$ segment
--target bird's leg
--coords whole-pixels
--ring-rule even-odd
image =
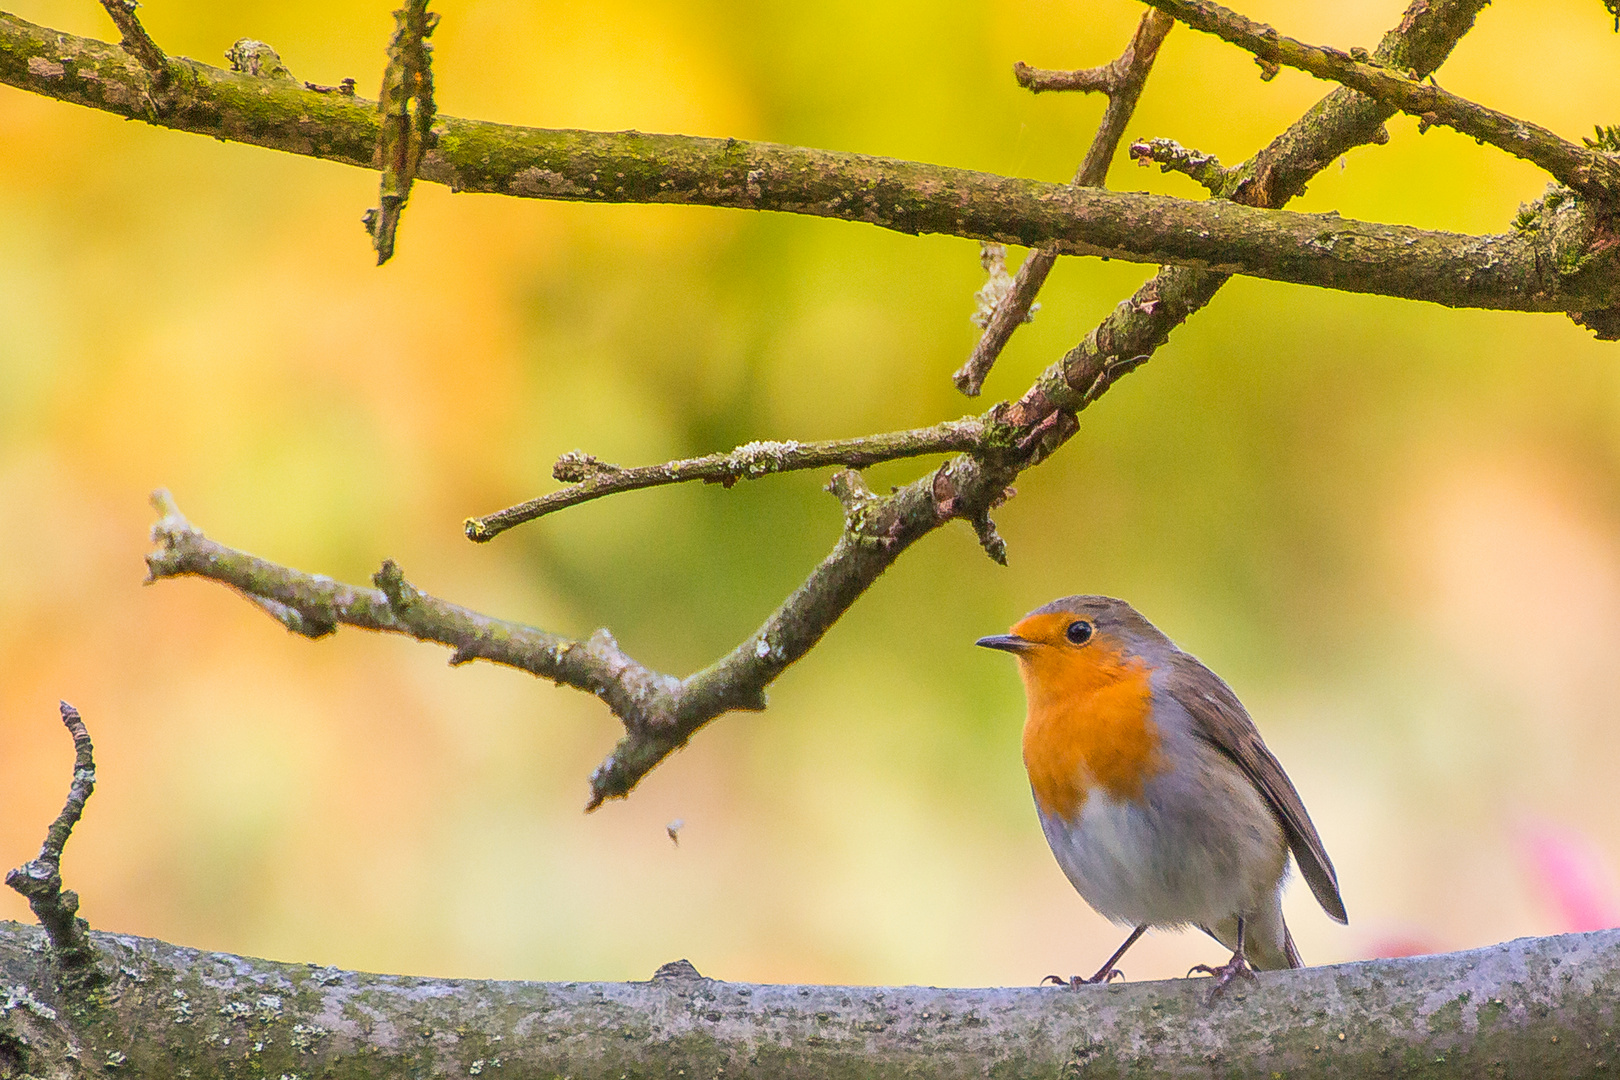
[[[1049,975],[1042,979],[1041,985],[1051,982],[1057,985],[1066,985],[1072,988],[1092,984],[1105,984],[1117,977],[1123,979],[1125,974],[1114,966],[1147,929],[1147,923],[1137,926],[1097,973],[1089,979],[1084,979],[1076,975],[1066,979],[1056,975]]]
[[[1236,946],[1232,957],[1226,964],[1213,968],[1206,965],[1197,965],[1188,971],[1189,976],[1196,972],[1207,974],[1214,977],[1214,984],[1207,1000],[1211,1005],[1233,979],[1240,976],[1252,980],[1256,978],[1244,955],[1245,918],[1239,914],[1237,922]]]

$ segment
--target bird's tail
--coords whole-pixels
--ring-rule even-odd
[[[1288,968],[1301,968],[1305,966],[1290,933],[1284,922],[1284,952]]]

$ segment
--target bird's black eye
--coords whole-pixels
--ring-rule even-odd
[[[1069,624],[1066,630],[1066,637],[1069,642],[1075,645],[1082,645],[1089,641],[1093,634],[1093,627],[1091,623],[1083,620],[1079,620]]]

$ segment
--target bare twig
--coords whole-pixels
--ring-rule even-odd
[[[159,490],[151,498],[160,515],[151,532],[158,549],[147,556],[149,581],[187,575],[203,576],[229,585],[293,630],[307,636],[322,636],[342,625],[403,634],[452,647],[452,664],[488,660],[597,694],[629,725],[654,727],[668,723],[669,697],[676,680],[651,672],[623,654],[610,634],[601,630],[585,641],[575,640],[522,624],[491,618],[422,593],[409,583],[393,561],[385,561],[369,589],[295,571],[214,542],[184,518],[167,491]]]
[[[1133,142],[1128,151],[1132,159],[1144,166],[1154,163],[1159,164],[1161,172],[1180,172],[1204,186],[1213,195],[1220,195],[1229,174],[1214,155],[1202,153],[1182,146],[1172,139],[1156,138]]]
[[[1344,85],[1420,119],[1420,130],[1436,124],[1447,126],[1538,165],[1562,183],[1589,198],[1612,205],[1620,199],[1620,159],[1563,139],[1550,130],[1467,100],[1381,64],[1373,63],[1333,48],[1304,44],[1208,0],[1145,0],[1154,7],[1198,30],[1206,31],[1251,52],[1263,61],[1289,66]]]
[[[154,88],[161,90],[167,86],[171,78],[168,59],[139,21],[135,14],[138,4],[133,0],[100,0],[103,6],[120,32],[122,48],[136,59],[151,77]]]
[[[709,721],[729,710],[763,708],[765,687],[809,649],[907,547],[951,519],[970,522],[992,558],[1006,555],[988,515],[1020,472],[1040,462],[1078,430],[1075,415],[1150,356],[1180,322],[1208,302],[1227,276],[1203,270],[1173,269],[1159,274],[1044,375],[1017,403],[985,413],[983,437],[973,455],[961,455],[889,495],[873,494],[853,472],[839,472],[828,486],[844,506],[845,528],[832,552],[756,631],[715,664],[680,681],[650,672],[615,647],[584,671],[556,673],[562,662],[583,646],[613,642],[605,633],[565,650],[566,639],[494,620],[394,587],[401,600],[291,571],[211,543],[185,523],[162,494],[156,502],[164,516],[153,532],[163,549],[148,558],[153,577],[196,573],[297,611],[317,624],[344,622],[455,644],[461,658],[465,626],[481,620],[481,656],[589,689],[605,699],[625,724],[626,735],[591,777],[590,807],[627,794],[647,773]],[[1354,145],[1375,140],[1390,109],[1346,89],[1330,95],[1251,161],[1234,171],[1233,198],[1264,204],[1296,195],[1310,176]],[[1386,38],[1379,58],[1430,71],[1448,54],[1486,0],[1416,0],[1399,29]],[[620,686],[625,679],[652,689],[641,699]],[[526,650],[513,636],[531,635],[536,647]],[[557,655],[546,653],[546,643],[556,643]],[[417,621],[406,625],[401,609]]]
[[[378,254],[378,266],[386,262],[393,253],[397,226],[425,152],[432,144],[432,126],[435,113],[431,67],[431,47],[425,43],[438,24],[439,14],[426,12],[428,0],[407,0],[405,7],[395,11],[396,28],[388,49],[388,60],[378,104],[382,119],[379,129],[378,155],[382,163],[380,209],[368,211],[364,220]]]
[[[1174,21],[1152,10],[1143,14],[1135,34],[1123,54],[1104,67],[1068,73],[1072,84],[1063,89],[1100,90],[1108,95],[1108,106],[1073,182],[1076,187],[1103,187],[1111,161],[1130,119],[1163,40]],[[1057,251],[1044,248],[1028,252],[1008,294],[998,303],[970,357],[953,376],[953,383],[965,394],[975,397],[1016,327],[1029,320],[1033,302],[1056,260]],[[1014,72],[1020,83],[1034,91],[1059,88],[1046,80],[1037,86],[1026,80],[1036,75],[1057,75],[1018,64]]]
[[[105,976],[96,962],[96,950],[89,938],[89,925],[77,915],[79,899],[75,891],[62,889],[60,866],[64,848],[94,789],[96,777],[91,739],[77,711],[65,701],[59,704],[62,720],[72,736],[75,748],[75,762],[72,780],[63,810],[50,826],[38,857],[6,874],[6,884],[24,896],[47,933],[64,982],[78,988],[86,988],[104,981]]]
[[[980,241],[980,265],[986,272],[986,283],[974,293],[975,309],[969,320],[982,330],[989,326],[997,310],[1014,290],[1014,278],[1006,271],[1006,260],[1007,250],[1005,245],[988,241]],[[1023,322],[1030,322],[1041,304],[1034,301],[1023,316]]]
[[[561,457],[553,468],[554,478],[575,485],[484,517],[468,519],[464,526],[468,538],[482,543],[515,526],[556,511],[619,492],[699,480],[729,487],[737,481],[779,473],[841,465],[858,469],[889,460],[972,449],[983,439],[985,428],[981,420],[966,418],[925,428],[848,439],[809,443],[761,441],[751,442],[726,453],[673,461],[659,465],[628,468],[602,463],[578,450]]]
[[[1116,81],[1117,74],[1114,62],[1097,67],[1072,70],[1037,69],[1020,61],[1014,64],[1015,79],[1019,86],[1034,93],[1053,91],[1108,92]]]

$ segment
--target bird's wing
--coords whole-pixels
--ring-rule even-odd
[[[1299,795],[1277,760],[1264,744],[1255,725],[1231,688],[1194,658],[1180,652],[1173,657],[1168,689],[1193,719],[1195,732],[1231,759],[1264,796],[1282,824],[1300,871],[1328,916],[1343,924],[1347,918],[1334,869]]]

